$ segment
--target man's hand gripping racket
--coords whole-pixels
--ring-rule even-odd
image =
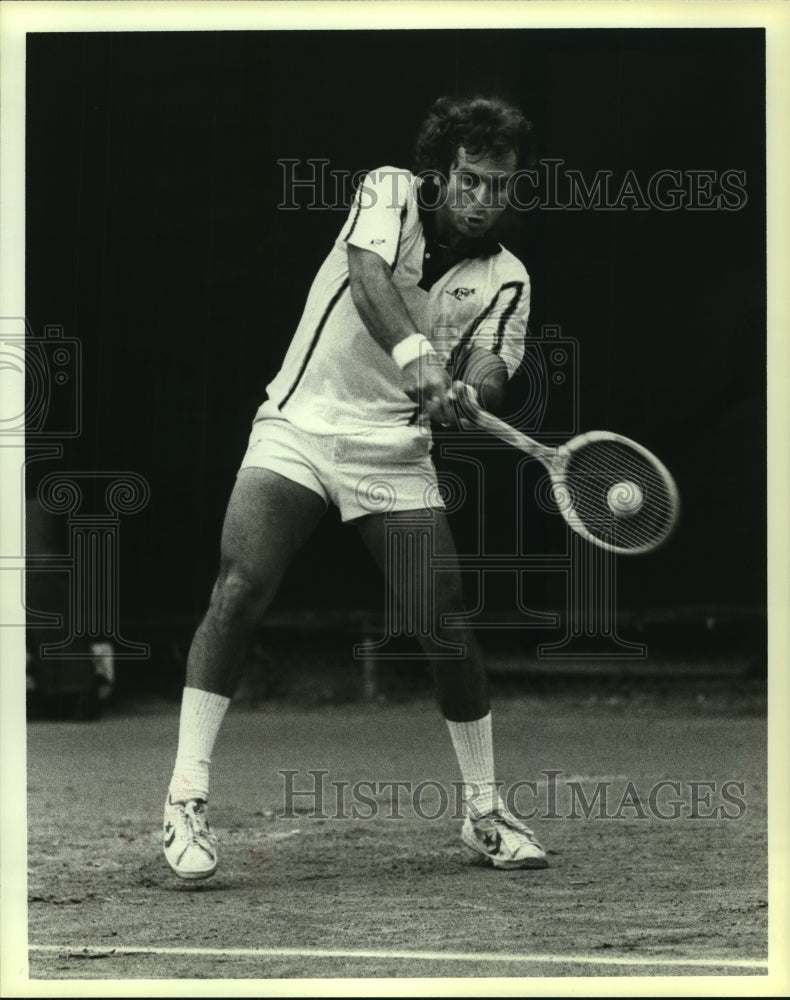
[[[679,517],[679,494],[672,476],[663,464],[643,446],[618,434],[604,431],[593,431],[575,437],[560,447],[552,448],[539,443],[482,408],[473,389],[457,381],[452,387],[463,427],[482,429],[540,461],[548,471],[552,482],[551,492],[560,512],[573,530],[592,543],[606,550],[624,554],[641,554],[655,549],[669,537]]]

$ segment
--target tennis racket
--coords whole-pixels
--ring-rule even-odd
[[[591,543],[606,550],[623,554],[641,554],[655,549],[669,537],[678,520],[680,503],[677,487],[669,471],[650,451],[626,437],[608,431],[594,431],[579,435],[555,449],[541,444],[482,408],[473,389],[456,381],[452,390],[459,405],[461,426],[482,429],[541,462],[551,477],[551,495],[559,510],[571,528]]]

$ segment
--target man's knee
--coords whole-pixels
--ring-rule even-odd
[[[274,588],[264,576],[239,565],[224,566],[214,586],[211,597],[210,610],[223,618],[251,624],[257,621],[266,609],[274,596]]]

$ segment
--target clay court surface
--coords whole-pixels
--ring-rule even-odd
[[[345,782],[346,810],[356,781],[436,781],[451,791],[458,776],[443,721],[428,700],[391,706],[357,704],[306,709],[274,702],[232,706],[214,754],[210,819],[220,839],[220,868],[213,880],[186,884],[169,872],[160,849],[161,813],[175,746],[178,705],[158,700],[112,710],[96,723],[34,721],[28,724],[29,848],[28,905],[31,979],[247,979],[361,977],[763,976],[767,958],[767,889],[765,721],[759,710],[692,701],[685,703],[578,698],[502,699],[494,704],[499,778],[507,783],[538,778],[537,794],[518,799],[519,807],[539,809],[531,824],[551,854],[547,871],[495,871],[479,864],[461,843],[452,801],[437,819],[421,818],[441,811],[440,792],[427,785],[416,808],[407,789],[394,809],[391,789],[375,788],[375,804],[357,808],[366,818],[338,818],[338,782]],[[294,798],[289,819],[282,770],[296,771],[295,789],[314,787],[309,770],[326,770],[322,811],[310,797]],[[572,819],[571,782],[589,793],[606,781],[606,807]],[[680,795],[664,788],[655,805],[669,815],[677,798],[680,818],[658,819],[648,802],[650,790],[662,779],[680,782]],[[744,810],[721,798],[725,781],[742,781]],[[718,817],[689,819],[693,782],[709,782],[696,812]],[[630,780],[645,815],[623,795]],[[552,805],[545,771],[557,771]]]

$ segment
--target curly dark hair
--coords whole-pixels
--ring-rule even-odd
[[[478,96],[468,100],[456,100],[446,97],[437,99],[420,128],[415,147],[415,172],[436,171],[446,177],[455,162],[458,148],[462,146],[473,155],[490,155],[500,158],[515,150],[519,166],[526,160],[531,142],[533,126],[516,107],[499,98]]]

